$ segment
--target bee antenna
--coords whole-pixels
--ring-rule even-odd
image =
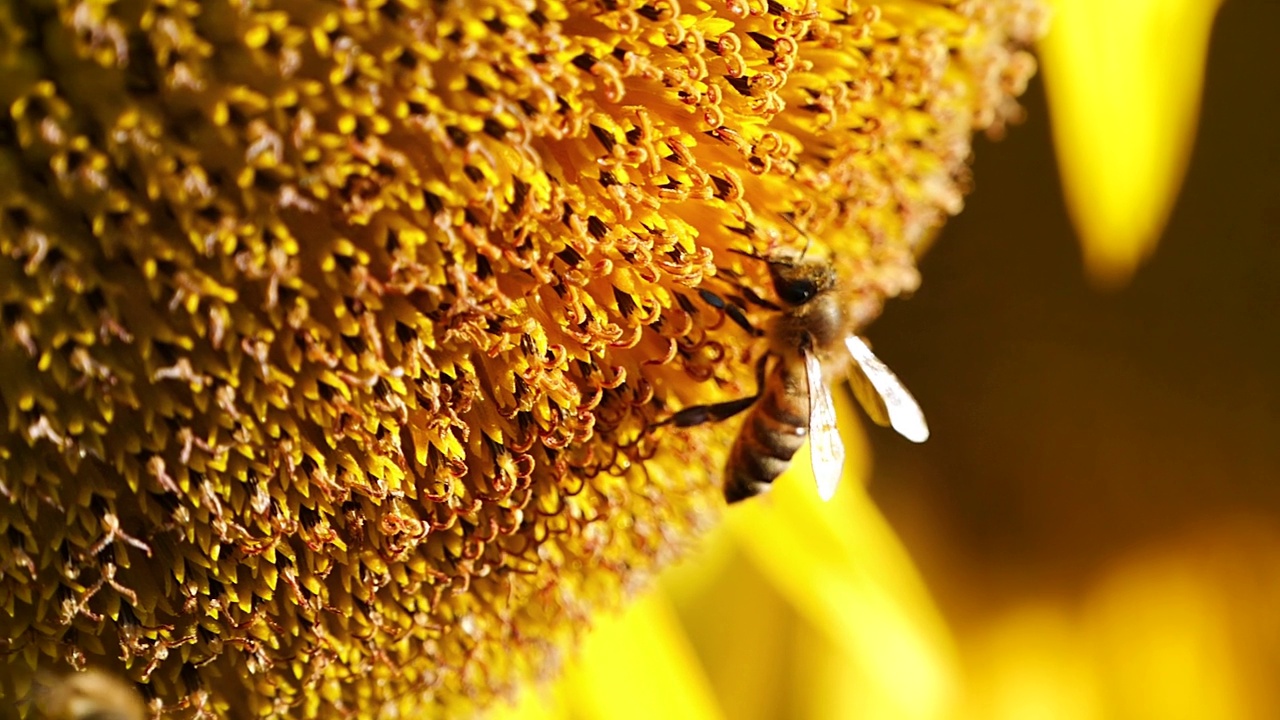
[[[803,260],[811,246],[812,240],[809,234],[797,225],[792,217],[793,213],[787,212],[780,212],[779,215],[783,220],[805,238],[805,244],[803,249],[798,258]]]
[[[742,250],[735,248],[729,248],[728,251],[729,252],[745,256],[753,259],[762,260],[767,259],[751,251]]]

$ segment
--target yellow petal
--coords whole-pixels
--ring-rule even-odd
[[[1100,693],[1098,671],[1076,620],[1067,609],[1052,601],[1025,603],[1013,609],[1000,612],[993,621],[962,640],[968,681],[964,716],[1001,720],[1032,718],[1039,720],[1094,720],[1105,716],[1105,700]]]
[[[1041,55],[1054,129],[1054,137],[1070,213],[1083,241],[1086,267],[1096,282],[1113,285],[1125,282],[1154,247],[1167,220],[1186,169],[1197,120],[1209,34],[1219,0],[1059,0],[1050,33],[1041,43]]]
[[[530,693],[517,708],[504,708],[491,717],[530,719],[573,718],[577,720],[648,720],[655,718],[678,720],[715,720],[722,717],[698,663],[668,602],[660,593],[649,593],[629,607],[623,615],[601,618],[582,646],[580,654],[567,669],[554,698]]]
[[[806,451],[802,450],[768,496],[732,509],[727,522],[741,547],[808,624],[823,632],[842,656],[841,675],[861,689],[860,709],[871,718],[940,718],[953,701],[957,680],[951,640],[907,554],[862,488],[863,469],[853,459],[848,463],[842,489],[829,504],[817,499]],[[843,429],[857,426],[848,396],[842,393],[836,399]],[[866,457],[866,452],[851,442],[850,457]]]

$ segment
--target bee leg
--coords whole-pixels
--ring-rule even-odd
[[[768,355],[762,356],[757,366],[757,393],[751,396],[734,400],[712,404],[692,406],[682,409],[657,425],[673,424],[678,427],[690,427],[712,422],[722,421],[740,413],[752,406],[759,398],[763,391]]]
[[[759,296],[755,291],[748,287],[743,286],[741,289],[744,299],[748,302],[764,309],[776,312],[781,312],[782,308],[776,304],[766,299]]]
[[[762,337],[764,332],[752,325],[745,315],[744,311],[736,304],[727,304],[724,310],[734,322],[747,331],[752,337]]]
[[[724,312],[736,324],[754,337],[762,336],[763,332],[750,323],[743,310],[739,305],[728,301],[707,289],[698,289],[699,296],[710,305]]]
[[[759,395],[747,397],[720,403],[687,407],[674,414],[665,422],[680,427],[690,427],[711,422],[722,421],[742,412],[755,403]]]

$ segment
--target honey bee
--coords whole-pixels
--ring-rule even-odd
[[[726,501],[732,503],[763,493],[784,470],[808,437],[818,492],[825,501],[832,498],[842,473],[844,450],[837,428],[830,382],[847,371],[857,399],[875,423],[891,427],[912,442],[924,442],[930,433],[919,405],[896,376],[855,332],[856,319],[834,267],[827,260],[803,259],[767,259],[773,288],[782,306],[762,303],[777,310],[765,331],[769,349],[759,364],[757,395],[717,404],[688,407],[677,412],[667,421],[681,428],[726,419],[749,409],[748,416],[732,448],[726,468],[724,491]]]

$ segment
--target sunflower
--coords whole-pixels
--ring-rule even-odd
[[[758,351],[739,299],[770,295],[765,258],[801,250],[830,257],[873,317],[884,300],[916,288],[915,256],[946,216],[960,210],[973,131],[1002,129],[1035,66],[1025,48],[1043,28],[1043,9],[1032,0],[854,3],[415,2],[221,2],[22,2],[0,6],[0,321],[0,513],[1,693],[28,709],[43,673],[99,666],[136,684],[154,710],[249,717],[469,713],[512,691],[521,678],[550,676],[596,608],[616,605],[709,528],[722,513],[718,477],[732,427],[660,428],[673,408],[748,395]]]

